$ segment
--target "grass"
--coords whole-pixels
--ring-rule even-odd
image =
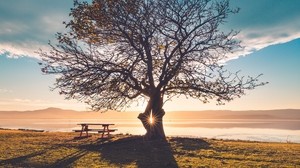
[[[187,138],[177,137],[172,137],[168,138],[167,142],[155,141],[144,141],[141,136],[120,135],[116,135],[109,139],[104,140],[98,139],[99,135],[93,135],[92,137],[79,139],[73,138],[79,134],[73,133],[47,133],[7,130],[0,130],[0,167],[99,167],[135,167],[144,168],[151,167],[155,168],[164,167],[181,167],[185,168],[194,167],[289,167],[300,167],[300,144],[290,143],[268,143],[244,141]]]

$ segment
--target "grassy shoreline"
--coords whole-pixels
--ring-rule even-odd
[[[143,140],[142,136],[120,135],[115,135],[110,139],[103,140],[99,139],[99,135],[94,135],[88,138],[74,139],[78,134],[74,133],[50,132],[37,132],[14,130],[0,130],[0,167],[141,167],[139,168],[148,167],[300,167],[300,144],[292,143],[279,143],[227,140],[174,137],[168,137],[167,142],[155,141],[150,142]]]

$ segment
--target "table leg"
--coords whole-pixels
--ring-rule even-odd
[[[101,138],[104,138],[104,135],[106,131],[106,126],[104,124],[103,129],[103,130]]]
[[[80,137],[82,137],[82,134],[84,130],[85,126],[83,125],[81,125],[82,127],[80,134]]]
[[[87,137],[89,136],[88,133],[88,125],[86,125],[85,128],[86,133]]]
[[[107,136],[109,139],[110,135],[109,126],[107,126]]]

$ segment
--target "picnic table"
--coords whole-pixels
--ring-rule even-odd
[[[87,137],[89,136],[89,132],[94,132],[101,133],[101,138],[105,138],[103,137],[105,136],[109,137],[110,136],[110,132],[113,132],[117,130],[118,129],[109,129],[110,124],[111,125],[115,125],[115,124],[99,123],[81,123],[76,125],[81,125],[81,129],[79,130],[73,130],[76,132],[80,132],[80,136],[78,137],[82,137],[82,136],[85,131]],[[100,129],[90,128],[90,126],[102,126],[102,128]]]

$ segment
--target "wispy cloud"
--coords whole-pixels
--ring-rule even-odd
[[[273,45],[280,44],[284,43],[300,38],[300,25],[299,28],[294,28],[282,26],[283,27],[278,27],[266,28],[258,30],[252,29],[242,31],[237,37],[237,39],[241,40],[241,44],[243,47],[242,49],[236,52],[231,55],[231,58],[238,58],[239,56],[243,56],[247,55],[264,48]]]
[[[12,1],[0,1],[0,18],[1,22],[0,27],[0,54],[5,54],[14,57],[22,56],[39,57],[35,52],[41,49],[46,50],[50,47],[47,44],[49,40],[54,41],[54,37],[55,33],[65,31],[64,25],[61,22],[68,20],[68,14],[72,6],[72,1],[50,0],[37,1],[35,0],[29,0],[25,1],[21,0],[16,0]],[[230,20],[226,23],[226,27],[230,29],[241,30],[238,39],[242,40],[242,44],[245,48],[229,56],[232,58],[235,58],[241,55],[246,55],[254,51],[259,50],[268,46],[287,42],[300,37],[300,11],[298,8],[300,5],[300,0],[279,1],[267,0],[252,0],[251,2],[247,0],[232,0],[231,3],[232,7],[241,7],[241,12],[228,18]]]
[[[5,54],[11,57],[22,56],[39,57],[36,53],[39,49],[47,49],[49,48],[47,44],[49,40],[54,40],[54,36],[56,32],[64,31],[64,26],[61,22],[68,20],[68,15],[69,11],[72,6],[72,1],[48,0],[39,1],[31,0],[24,1],[22,0],[16,0],[12,1],[0,1],[0,18],[1,22],[0,27],[0,54]]]
[[[295,39],[300,38],[300,11],[298,7],[300,6],[300,1],[296,0],[283,1],[263,0],[265,1],[258,0],[254,0],[250,2],[247,0],[232,0],[232,7],[241,7],[241,12],[233,16],[229,20],[226,27],[241,30],[237,38],[242,41],[243,50],[237,52],[231,57],[236,57],[242,55],[246,55],[271,45],[279,44],[288,42]]]
[[[49,49],[48,45],[34,41],[25,41],[21,42],[4,42],[0,43],[0,55],[6,55],[11,58],[17,58],[21,56],[27,56],[32,57],[39,58],[38,54],[36,52],[40,49],[48,50]]]
[[[0,93],[10,93],[14,91],[7,89],[2,89],[4,88],[1,89],[0,87]]]

